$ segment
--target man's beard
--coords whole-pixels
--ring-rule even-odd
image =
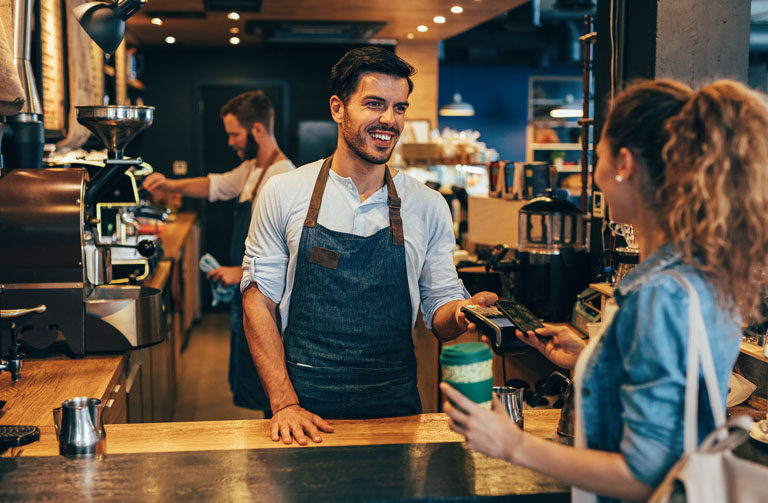
[[[259,144],[255,141],[250,133],[248,133],[244,149],[237,151],[238,156],[243,160],[249,160],[254,159],[258,156],[259,148]]]
[[[372,164],[384,164],[390,159],[396,143],[393,138],[393,145],[388,151],[382,152],[370,153],[365,151],[365,140],[364,135],[370,130],[386,130],[394,133],[396,138],[399,134],[398,129],[379,126],[366,128],[365,132],[353,131],[348,121],[342,121],[342,136],[346,143],[355,154],[363,160]]]

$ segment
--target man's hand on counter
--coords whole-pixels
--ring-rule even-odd
[[[225,286],[230,286],[239,285],[242,277],[243,271],[240,266],[223,266],[212,270],[206,275],[207,279],[220,283]]]
[[[292,443],[292,438],[295,438],[298,444],[303,446],[308,444],[307,435],[313,442],[318,443],[322,442],[320,431],[331,433],[334,431],[333,427],[326,421],[319,416],[310,412],[303,408],[298,404],[291,404],[275,411],[270,423],[271,439],[276,442],[282,439],[283,443],[287,445]]]

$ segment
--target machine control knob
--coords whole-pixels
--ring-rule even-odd
[[[145,239],[138,242],[136,248],[140,255],[144,257],[149,257],[153,256],[156,250],[156,246],[154,241]]]

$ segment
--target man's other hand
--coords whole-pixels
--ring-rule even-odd
[[[230,286],[239,285],[241,281],[243,271],[241,267],[237,266],[223,266],[212,270],[206,275],[207,279],[220,283],[225,286]]]
[[[297,404],[294,404],[278,410],[273,416],[270,423],[271,439],[276,442],[280,440],[287,445],[292,443],[292,439],[295,438],[298,444],[303,446],[308,444],[307,436],[315,443],[323,442],[319,431],[330,433],[334,431],[333,427],[326,421],[319,416],[308,411]]]

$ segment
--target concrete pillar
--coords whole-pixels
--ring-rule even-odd
[[[749,51],[750,0],[659,0],[657,10],[655,78],[673,78],[695,86],[720,78],[729,78],[747,83]]]

